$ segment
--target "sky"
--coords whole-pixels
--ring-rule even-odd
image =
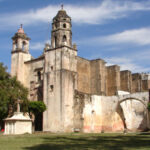
[[[0,62],[3,62],[5,66],[8,66],[8,71],[10,71],[11,61],[12,37],[17,31],[20,25],[23,24],[24,32],[31,38],[30,45],[30,52],[34,58],[40,56],[43,52],[44,46],[46,42],[50,43],[51,35],[51,24],[53,18],[61,8],[62,3],[68,15],[72,18],[72,22],[73,42],[77,44],[78,56],[83,57],[87,59],[96,59],[100,58],[106,61],[108,63],[105,65],[112,65],[116,64],[121,66],[121,70],[130,70],[134,73],[140,72],[149,73],[150,71],[150,0],[0,0]]]

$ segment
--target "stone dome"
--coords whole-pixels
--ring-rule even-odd
[[[62,10],[59,10],[57,14],[53,19],[54,20],[63,18],[64,19],[68,18],[71,19],[67,14],[65,10],[61,9]]]

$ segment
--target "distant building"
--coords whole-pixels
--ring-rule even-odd
[[[74,131],[93,132],[118,131],[123,131],[124,129],[133,130],[144,130],[149,128],[149,119],[146,107],[148,102],[148,90],[150,87],[150,76],[147,74],[132,74],[129,70],[121,71],[119,65],[105,66],[106,62],[102,59],[88,60],[77,56],[77,48],[76,44],[72,44],[71,18],[67,14],[65,10],[61,9],[53,19],[51,35],[51,45],[46,44],[42,55],[38,58],[34,59],[29,52],[29,42],[30,38],[26,35],[22,27],[18,31],[12,38],[13,41],[11,69],[11,76],[17,76],[18,80],[22,82],[25,86],[29,88],[29,96],[30,100],[43,100],[48,109],[43,114],[42,121],[37,122],[42,125],[42,131],[63,132],[70,132]]]

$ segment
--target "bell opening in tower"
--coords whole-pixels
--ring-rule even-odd
[[[56,49],[57,41],[57,37],[55,35],[54,40],[55,40],[54,42],[54,46]]]
[[[63,40],[61,41],[66,42],[67,40],[67,38],[65,34],[63,37]]]
[[[63,27],[64,28],[66,28],[66,24],[64,22]]]
[[[22,43],[22,48],[23,52],[25,50],[25,46],[26,44],[24,40]]]
[[[16,40],[14,46],[15,46],[14,50],[17,50],[18,49],[18,45]]]

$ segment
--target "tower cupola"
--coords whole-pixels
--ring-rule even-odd
[[[65,10],[63,9],[63,5],[61,9],[61,10],[58,11],[57,15],[53,18],[52,29],[51,38],[51,42],[52,48],[56,48],[66,45],[64,46],[72,47],[72,36],[71,25],[72,27],[71,23],[71,19],[67,14]]]
[[[22,23],[20,27],[17,32],[18,33],[14,33],[16,34],[12,37],[13,43],[12,53],[13,52],[15,52],[20,51],[28,53],[29,51],[29,42],[30,38],[26,35],[22,26]]]

